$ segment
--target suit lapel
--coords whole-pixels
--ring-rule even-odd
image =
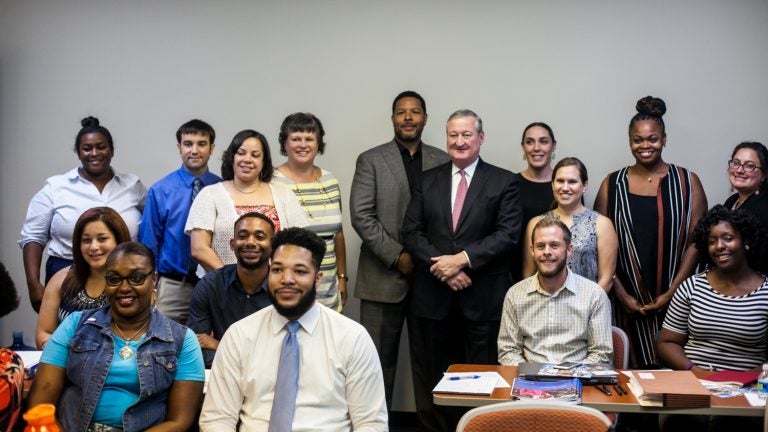
[[[398,144],[393,140],[387,146],[384,153],[384,159],[392,175],[393,180],[398,186],[400,195],[405,195],[410,201],[410,189],[408,183],[407,175],[402,160],[402,156]]]
[[[467,192],[458,223],[456,232],[460,231],[468,214],[474,206],[479,196],[481,190],[483,190],[488,179],[483,160],[479,160]]]
[[[422,172],[432,168],[444,163],[444,161],[440,160],[436,157],[438,153],[432,150],[434,149],[422,143],[421,150],[422,148]]]
[[[425,190],[421,192],[424,194],[429,194],[433,196],[431,201],[437,204],[440,211],[443,223],[447,224],[449,232],[452,232],[452,208],[451,204],[452,171],[453,167],[450,162],[440,169],[443,171],[437,177],[438,181],[434,188],[435,190],[431,191]]]

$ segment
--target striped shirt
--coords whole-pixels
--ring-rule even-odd
[[[306,227],[314,232],[326,242],[326,252],[321,265],[322,279],[317,286],[317,301],[334,310],[341,311],[341,299],[338,291],[337,278],[337,269],[335,249],[335,235],[342,227],[341,197],[338,179],[330,172],[321,169],[321,177],[311,183],[296,183],[278,170],[274,171],[273,182],[282,184],[292,190],[305,212],[309,223]]]
[[[516,365],[523,362],[559,363],[569,361],[584,363],[612,362],[611,307],[605,291],[597,284],[568,270],[568,275],[564,286],[554,294],[549,294],[538,283],[538,273],[516,284],[507,292],[504,302],[498,341],[498,360],[501,365]]]
[[[745,295],[736,297],[724,295],[712,288],[707,278],[707,271],[686,279],[677,289],[670,304],[663,327],[672,332],[689,335],[684,349],[686,356],[697,365],[703,367],[711,367],[716,370],[748,370],[760,366],[766,359],[766,353],[768,333],[768,279],[764,279],[762,284],[753,291]]]

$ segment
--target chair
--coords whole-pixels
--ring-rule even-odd
[[[545,402],[511,401],[474,408],[463,415],[457,426],[456,432],[506,432],[517,431],[540,432],[556,432],[560,431],[577,432],[604,432],[609,430],[612,424],[610,420],[601,412],[592,408],[567,403],[550,401]]]
[[[627,369],[629,358],[629,342],[627,334],[620,328],[612,325],[613,358],[613,362],[614,368]],[[612,422],[615,427],[619,418],[619,413],[610,412],[605,414]]]
[[[627,334],[621,329],[613,325],[612,330],[613,352],[613,364],[615,368],[625,369],[628,367],[629,355],[629,340]]]

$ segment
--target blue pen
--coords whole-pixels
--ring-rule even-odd
[[[459,376],[449,377],[448,380],[453,381],[471,379],[477,379],[482,378],[478,375],[470,375],[468,376]]]

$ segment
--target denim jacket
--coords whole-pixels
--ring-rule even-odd
[[[109,306],[103,308],[84,311],[74,335],[69,342],[69,357],[66,369],[67,383],[59,401],[60,419],[66,431],[85,431],[90,423],[106,379],[114,354],[114,345]],[[123,427],[125,431],[142,431],[165,420],[168,393],[175,376],[179,354],[183,345],[187,328],[152,310],[147,332],[136,353],[140,394],[138,400],[123,413]]]

